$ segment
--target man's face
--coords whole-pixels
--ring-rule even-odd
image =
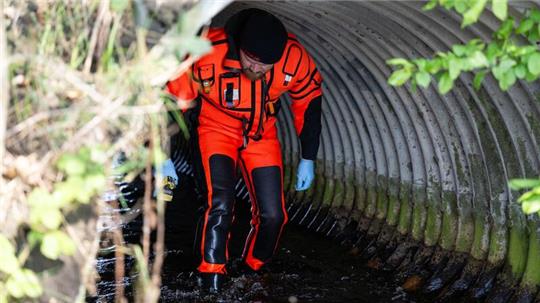
[[[240,60],[242,68],[243,73],[252,81],[258,80],[263,77],[265,73],[269,71],[273,66],[273,64],[265,64],[258,61],[252,58],[246,53],[242,50],[240,50]]]

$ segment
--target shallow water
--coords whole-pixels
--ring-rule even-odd
[[[223,292],[218,295],[205,295],[200,293],[196,284],[196,258],[193,252],[193,243],[198,207],[194,202],[194,194],[187,191],[175,193],[176,200],[168,204],[166,220],[166,256],[162,271],[161,302],[371,302],[414,302],[399,286],[391,275],[367,267],[366,262],[350,251],[348,247],[343,247],[329,239],[294,226],[289,226],[285,229],[279,248],[270,264],[259,275],[243,275],[236,269],[240,263],[240,253],[243,246],[243,240],[248,228],[249,207],[247,202],[237,202],[237,213],[232,236],[229,244],[231,260],[228,265],[228,279]],[[96,266],[101,279],[98,283],[98,295],[87,299],[88,302],[113,302],[115,289],[114,276],[114,254],[98,257]],[[133,258],[126,256],[126,276],[122,283],[126,288],[126,297],[132,297],[132,286],[136,275]],[[140,235],[140,218],[124,226],[123,232],[127,242],[136,242]]]

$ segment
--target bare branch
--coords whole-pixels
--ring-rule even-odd
[[[91,68],[94,56],[97,49],[97,44],[99,39],[99,35],[103,33],[102,28],[110,25],[111,20],[111,15],[109,9],[109,0],[102,0],[100,3],[99,12],[93,29],[89,47],[89,51],[84,63],[84,67],[83,71],[87,74],[90,73]]]
[[[8,71],[8,58],[6,42],[6,29],[4,15],[4,0],[0,1],[0,188],[5,188],[3,175],[4,169],[5,140],[7,124],[7,113],[9,101]]]

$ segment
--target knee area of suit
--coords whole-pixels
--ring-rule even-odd
[[[212,207],[209,214],[212,217],[227,217],[225,218],[231,217],[232,219],[232,210],[226,208],[218,207]]]
[[[287,217],[286,219],[286,215],[282,212],[278,211],[272,211],[274,212],[270,212],[262,214],[261,213],[260,220],[261,224],[267,226],[272,226],[279,227],[286,223]]]
[[[212,205],[215,206],[228,206],[233,204],[234,202],[235,196],[235,192],[230,190],[214,190],[212,193]]]

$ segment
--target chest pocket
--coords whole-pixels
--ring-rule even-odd
[[[298,71],[300,63],[302,59],[302,51],[298,45],[292,44],[288,49],[286,53],[286,59],[282,69],[284,75],[284,79],[282,85],[284,86],[288,86],[295,75]]]
[[[241,97],[241,89],[240,72],[228,72],[219,75],[219,96],[220,104],[224,107],[230,109],[241,109],[239,108]]]
[[[211,90],[211,88],[214,84],[215,82],[214,69],[214,64],[209,64],[201,66],[198,70],[198,75],[200,82],[202,86],[202,89],[205,94],[209,94]]]

